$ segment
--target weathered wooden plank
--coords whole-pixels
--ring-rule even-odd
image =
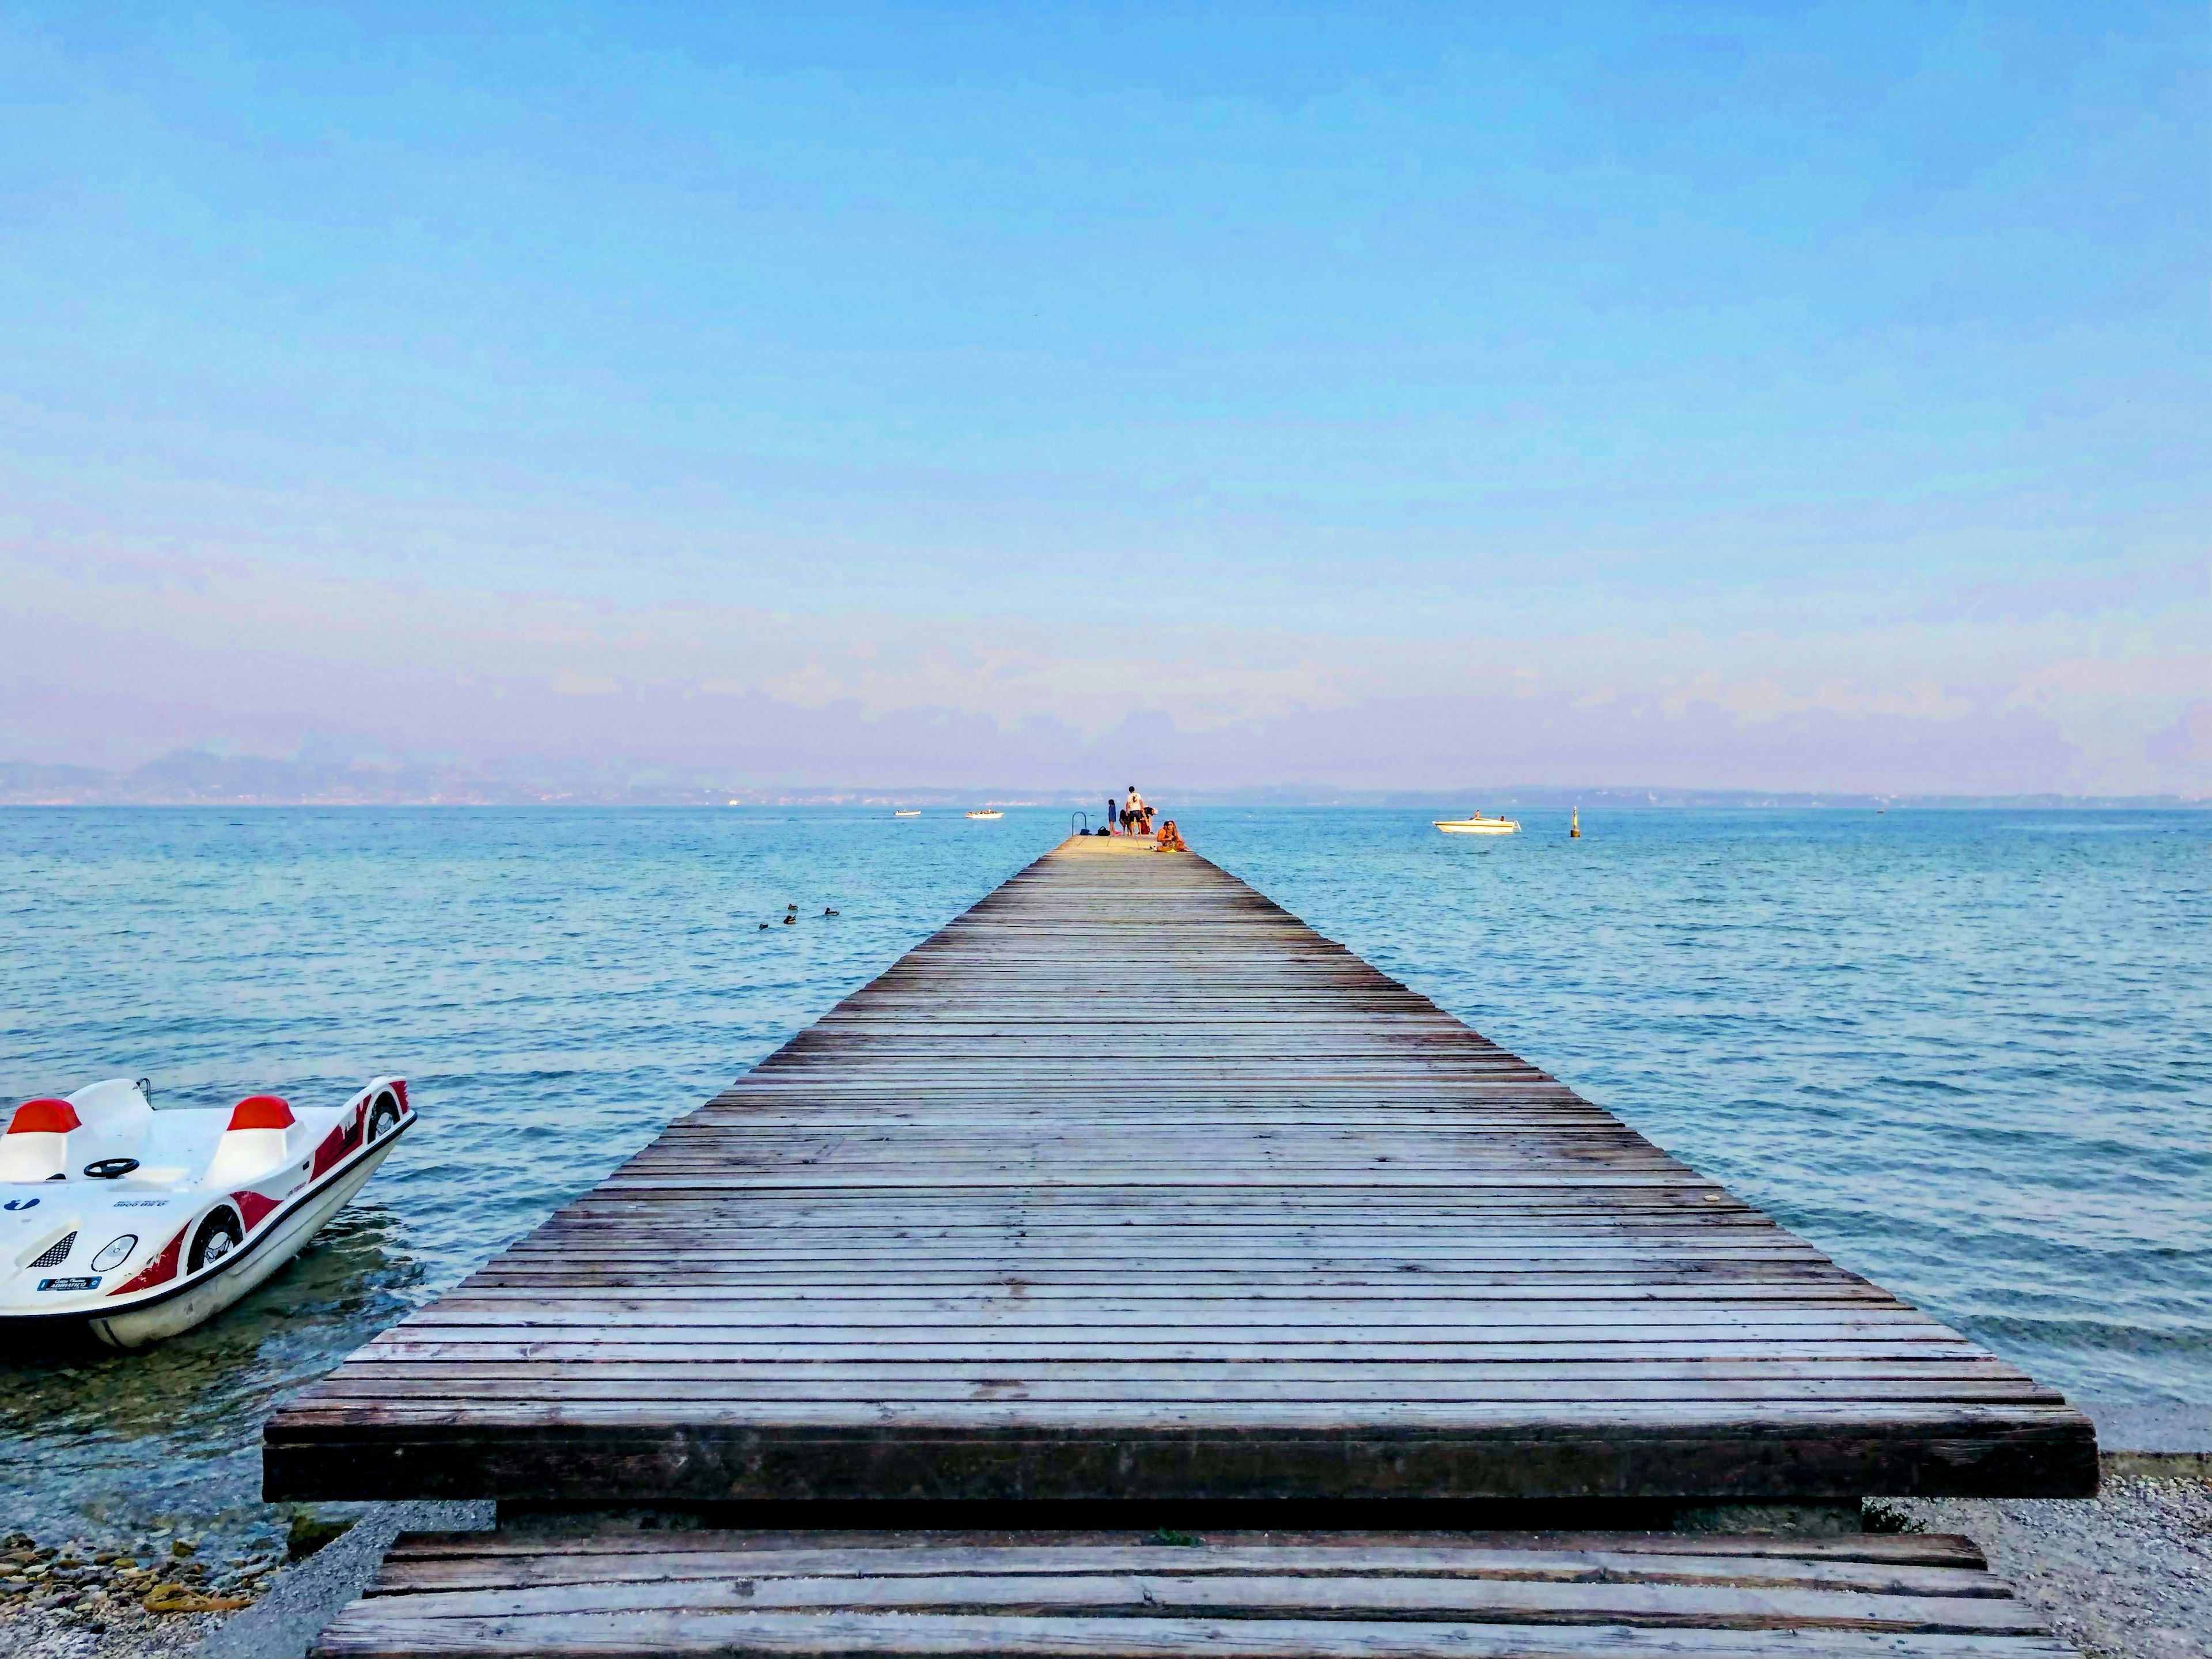
[[[860,1389],[847,1399],[754,1400],[733,1389],[682,1401],[687,1420],[695,1429],[743,1428],[769,1411],[789,1431],[864,1429],[872,1439],[907,1423],[941,1438],[1042,1442],[1068,1430],[1122,1431],[1187,1438],[1206,1431],[1248,1437],[1454,1437],[1474,1443],[1496,1437],[1665,1433],[1746,1440],[1806,1438],[1818,1432],[1971,1438],[2000,1423],[2028,1438],[2065,1443],[2071,1425],[2064,1407],[1991,1402],[1784,1399],[1710,1402],[1700,1399],[1495,1401],[1177,1399],[1165,1402],[1127,1397],[1035,1401],[1014,1394],[945,1401],[902,1401]],[[486,1424],[556,1422],[572,1429],[592,1424],[649,1432],[663,1420],[664,1401],[566,1396],[549,1388],[535,1399],[482,1398],[476,1416]],[[302,1421],[349,1419],[380,1424],[448,1421],[452,1395],[414,1400],[380,1391],[374,1398],[333,1394],[302,1408]]]
[[[414,1621],[368,1601],[327,1632],[313,1652],[321,1659],[398,1659],[403,1656],[590,1656],[590,1659],[649,1659],[657,1655],[913,1656],[1016,1659],[2069,1659],[2073,1650],[2049,1638],[1859,1632],[1665,1632],[1617,1626],[1541,1627],[1313,1620],[1088,1619],[886,1613],[584,1613]]]
[[[481,1401],[631,1401],[645,1392],[664,1404],[679,1401],[773,1403],[826,1401],[909,1406],[988,1400],[1029,1403],[1231,1404],[1246,1406],[1391,1403],[1528,1407],[1542,1403],[1557,1385],[1553,1382],[1474,1385],[1357,1377],[1286,1384],[1273,1378],[1173,1380],[1110,1377],[1091,1382],[1037,1382],[969,1374],[933,1378],[738,1376],[707,1369],[631,1368],[629,1375],[610,1376],[586,1364],[549,1376],[541,1367],[510,1366],[508,1376],[484,1375],[484,1368],[439,1367],[430,1376],[410,1366],[391,1366],[332,1389],[323,1401],[443,1402],[461,1389]],[[1581,1385],[1591,1402],[1700,1404],[1724,1399],[1746,1410],[1803,1401],[1953,1404],[2010,1400],[2010,1391],[2000,1382],[1863,1382],[1834,1386],[1823,1380],[1798,1384],[1590,1383]]]
[[[2043,1629],[2035,1613],[2007,1597],[1852,1592],[1731,1581],[1655,1582],[1644,1578],[1583,1578],[1329,1575],[1176,1575],[1164,1566],[1156,1571],[897,1575],[758,1575],[549,1583],[481,1589],[421,1589],[410,1596],[410,1614],[425,1620],[610,1612],[848,1610],[1044,1616],[1067,1611],[1130,1616],[1299,1617],[1372,1620],[1447,1619],[1530,1625],[1623,1624],[1715,1630],[1875,1630],[1904,1632],[2034,1634]]]
[[[1475,1328],[1510,1343],[1562,1333],[1586,1341],[1636,1342],[1770,1333],[1800,1340],[1958,1341],[1957,1334],[1913,1310],[1890,1307],[1825,1306],[1802,1302],[1662,1304],[1631,1297],[1570,1301],[1496,1301],[1478,1297],[1327,1303],[1310,1299],[1225,1296],[1197,1299],[1037,1298],[1019,1295],[860,1301],[802,1297],[762,1302],[740,1287],[570,1286],[508,1291],[484,1287],[449,1294],[416,1321],[416,1329],[524,1321],[538,1327],[607,1322],[770,1332],[818,1330],[824,1308],[833,1308],[841,1330],[940,1332],[953,1323],[986,1323],[997,1331],[1143,1331],[1172,1336],[1230,1327],[1259,1341],[1317,1331],[1462,1334]]]
[[[824,1589],[814,1605],[841,1605],[836,1581],[1123,1577],[1145,1581],[1206,1577],[1293,1581],[1274,1592],[1279,1601],[1301,1593],[1300,1581],[1318,1577],[1450,1580],[1473,1578],[1542,1583],[1713,1586],[1912,1597],[2007,1598],[2007,1586],[1986,1570],[1923,1565],[1776,1557],[1644,1553],[1611,1548],[1520,1549],[1452,1547],[1233,1547],[1206,1548],[1170,1559],[1147,1547],[858,1549],[755,1549],[728,1547],[619,1555],[559,1550],[520,1555],[441,1554],[388,1560],[372,1593],[378,1595],[473,1592],[622,1583],[805,1579]],[[415,1603],[416,1612],[476,1611]],[[932,1585],[917,1595],[941,1600],[943,1589]],[[1463,1609],[1474,1603],[1438,1601],[1436,1606]],[[998,1600],[1021,1599],[1015,1589]]]
[[[1459,1552],[1498,1553],[1510,1559],[1534,1559],[1553,1553],[1658,1558],[1688,1557],[1769,1563],[1787,1576],[1802,1565],[1836,1563],[1985,1570],[1988,1563],[1973,1540],[1959,1534],[1855,1533],[1826,1536],[1657,1533],[1241,1532],[1208,1533],[1194,1546],[1143,1545],[1142,1559],[1160,1547],[1196,1547],[1202,1553],[1184,1561],[1274,1561],[1286,1572],[1341,1564],[1349,1571],[1387,1552],[1412,1551],[1428,1562],[1451,1559]],[[696,1552],[757,1558],[772,1552],[823,1562],[865,1558],[891,1571],[909,1555],[939,1556],[969,1565],[1000,1559],[1032,1561],[1067,1551],[1129,1549],[1129,1533],[1064,1531],[1037,1534],[939,1529],[885,1531],[637,1530],[604,1528],[552,1534],[501,1528],[481,1532],[402,1534],[387,1555],[386,1575],[404,1571],[405,1563],[502,1558],[517,1563],[548,1559],[573,1564],[590,1556],[656,1558]],[[587,1571],[626,1572],[634,1565],[617,1562]]]
[[[1680,1261],[1571,1259],[1343,1264],[1291,1256],[1273,1264],[1246,1255],[1232,1278],[1216,1267],[1193,1267],[1170,1258],[1098,1255],[1089,1259],[1023,1263],[1039,1271],[1017,1274],[990,1257],[915,1261],[911,1249],[833,1261],[815,1257],[715,1255],[702,1248],[672,1263],[660,1252],[583,1249],[530,1255],[514,1254],[464,1281],[466,1291],[558,1284],[568,1274],[588,1282],[613,1279],[641,1286],[665,1286],[684,1273],[715,1285],[744,1287],[763,1297],[861,1297],[885,1299],[917,1291],[1081,1298],[1097,1294],[1101,1285],[1119,1285],[1124,1298],[1188,1297],[1231,1285],[1260,1299],[1335,1300],[1342,1291],[1384,1291],[1395,1300],[1534,1300],[1630,1294],[1646,1300],[1771,1299],[1792,1296],[1828,1302],[1869,1299],[1889,1306],[1886,1291],[1820,1262],[1773,1258],[1698,1262],[1692,1279]]]
[[[1150,1424],[1059,1425],[1060,1408],[1030,1411],[1017,1423],[953,1428],[890,1407],[890,1420],[825,1426],[757,1408],[718,1423],[696,1402],[679,1402],[681,1436],[654,1422],[581,1420],[569,1409],[470,1401],[438,1409],[312,1406],[264,1450],[264,1474],[276,1488],[321,1497],[374,1486],[434,1498],[480,1497],[486,1491],[567,1503],[602,1503],[608,1491],[688,1501],[793,1504],[898,1498],[957,1503],[1309,1499],[1316,1491],[1351,1500],[1634,1499],[1671,1492],[1708,1500],[1851,1500],[1866,1492],[1983,1494],[2080,1486],[2095,1475],[2063,1429],[1996,1432],[1964,1414],[1947,1427],[1898,1428],[1875,1413],[1856,1424],[1774,1425],[1711,1419],[1701,1426],[1606,1424],[1502,1425],[1486,1431],[1437,1422],[1355,1426],[1171,1425],[1179,1410],[1164,1408]]]
[[[1383,1369],[1343,1363],[1281,1361],[1255,1368],[1236,1362],[1151,1364],[1133,1360],[1032,1361],[1010,1377],[1001,1369],[936,1359],[842,1363],[831,1367],[814,1361],[713,1360],[678,1355],[643,1361],[615,1360],[597,1353],[572,1365],[541,1358],[514,1361],[408,1354],[388,1358],[371,1349],[346,1368],[345,1378],[367,1381],[462,1374],[485,1378],[587,1375],[621,1382],[705,1374],[731,1378],[817,1378],[858,1386],[922,1379],[968,1382],[981,1386],[1024,1385],[1212,1387],[1240,1381],[1292,1391],[1310,1384],[1375,1389],[1387,1398],[1395,1388],[1501,1389],[1498,1398],[1522,1398],[1532,1389],[1548,1399],[1562,1381],[1574,1382],[1581,1398],[1606,1398],[1606,1389],[1664,1390],[1686,1383],[1726,1398],[1730,1389],[1813,1389],[1848,1396],[1851,1390],[2003,1387],[2000,1397],[2015,1400],[2018,1374],[1998,1362],[1968,1358],[1954,1364],[1867,1362],[1851,1368],[1785,1363],[1631,1360],[1607,1364],[1547,1365],[1533,1376],[1526,1367],[1477,1361],[1409,1361]]]

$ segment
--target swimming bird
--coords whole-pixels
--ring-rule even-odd
[[[824,917],[836,917],[841,914],[835,908],[825,907],[823,914]]]
[[[766,930],[769,927],[771,924],[766,921],[763,921],[758,924],[759,930]]]
[[[795,925],[797,918],[795,913],[785,915],[783,921],[784,925]]]

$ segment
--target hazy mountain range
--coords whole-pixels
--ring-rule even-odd
[[[0,805],[868,805],[1103,806],[1107,787],[835,787],[726,780],[701,770],[686,775],[652,769],[298,761],[179,750],[124,772],[65,765],[0,763]],[[1335,790],[1322,784],[1230,789],[1177,788],[1170,778],[1149,791],[1159,799],[1194,805],[1523,808],[1787,807],[1867,808],[1882,805],[1939,807],[2206,808],[2212,802],[2178,796],[2094,797],[2050,794],[1997,796],[1819,793],[1606,786],[1574,788],[1476,785],[1453,791]]]

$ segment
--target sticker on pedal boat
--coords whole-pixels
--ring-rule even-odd
[[[40,1291],[82,1291],[97,1289],[100,1282],[100,1276],[73,1277],[45,1279],[39,1281],[37,1288]]]

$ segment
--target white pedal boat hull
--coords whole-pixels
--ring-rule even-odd
[[[339,1107],[292,1111],[275,1097],[255,1097],[231,1109],[151,1112],[142,1086],[114,1081],[21,1108],[0,1144],[0,1340],[18,1351],[85,1335],[113,1348],[135,1348],[190,1329],[235,1303],[289,1263],[331,1218],[353,1199],[415,1121],[403,1079],[380,1077]],[[130,1147],[166,1158],[165,1167],[143,1170]],[[124,1164],[137,1166],[111,1177],[90,1173]],[[77,1119],[65,1132],[42,1132],[45,1124]],[[35,1107],[45,1110],[27,1132],[19,1127]]]
[[[396,1130],[345,1171],[336,1173],[321,1189],[307,1196],[280,1224],[269,1231],[265,1243],[252,1240],[210,1273],[172,1297],[85,1321],[90,1334],[109,1346],[132,1349],[191,1329],[237,1302],[293,1260],[325,1224],[356,1196],[397,1141]]]
[[[1466,820],[1448,820],[1432,821],[1433,826],[1442,832],[1449,834],[1502,836],[1517,833],[1521,827],[1517,820],[1477,818]]]

